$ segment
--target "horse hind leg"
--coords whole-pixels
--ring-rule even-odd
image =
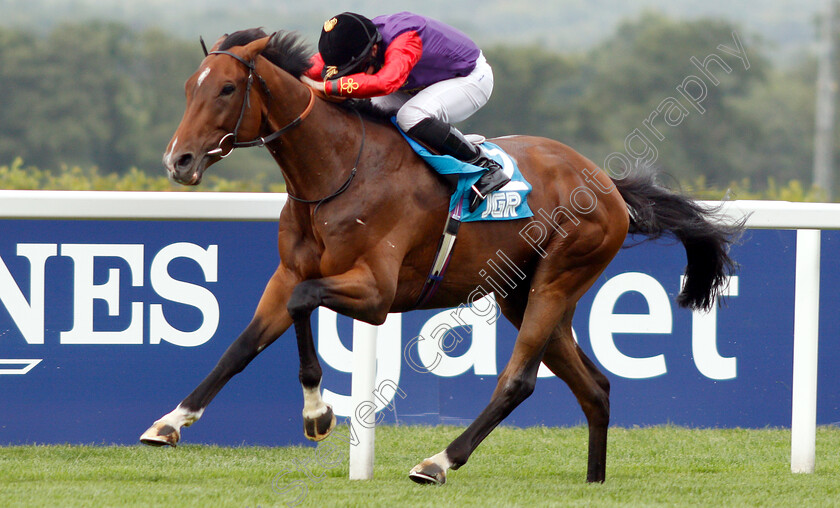
[[[587,419],[589,430],[588,460],[587,467],[587,482],[605,482],[607,437],[610,413],[609,398],[610,385],[608,380],[576,344],[572,336],[570,321],[560,325],[555,335],[549,343],[542,361],[550,370],[567,384],[577,399]]]
[[[610,413],[609,406],[610,385],[608,380],[574,342],[571,331],[571,311],[563,323],[559,325],[549,340],[542,355],[542,362],[569,386],[579,402],[588,422],[589,436],[587,471],[587,482],[605,482],[607,437]],[[414,482],[428,484],[444,484],[448,468],[457,469],[464,464],[477,446],[516,406],[528,397],[534,388],[540,358],[535,354],[524,369],[517,369],[514,362],[518,355],[515,346],[514,355],[500,378],[490,404],[465,432],[443,451],[432,457],[426,459],[412,469],[409,475]]]
[[[524,317],[514,316],[509,317],[515,325],[522,323],[510,360],[499,377],[496,388],[489,403],[472,424],[443,451],[422,461],[409,472],[410,479],[420,484],[443,484],[446,480],[447,469],[458,469],[466,463],[472,453],[489,433],[523,401],[528,398],[535,388],[540,361],[553,330],[567,310],[565,297],[552,290],[537,289],[529,295]]]
[[[571,334],[571,324],[577,301],[591,286],[618,249],[621,238],[617,236],[611,241],[592,242],[594,249],[585,249],[571,257],[567,257],[566,249],[555,249],[556,257],[545,258],[536,271],[529,289],[524,313],[517,312],[517,305],[509,305],[504,315],[520,329],[512,355],[500,377],[490,402],[473,423],[442,452],[418,464],[410,473],[411,479],[420,483],[444,483],[447,469],[457,469],[466,463],[472,453],[485,437],[514,409],[531,394],[535,386],[539,364],[549,348],[552,352],[549,362],[556,367],[558,357],[563,361],[569,354],[551,343],[557,342],[558,330],[563,330],[561,344],[567,343],[566,338],[574,344]],[[603,466],[606,449],[606,429],[608,422],[608,383],[603,376],[597,377],[593,372],[598,370],[589,362],[585,363],[576,351],[574,357],[583,368],[568,375],[569,379],[591,379],[593,383],[585,385],[596,395],[583,397],[588,404],[583,410],[593,419],[590,427],[595,429],[590,438],[596,446],[590,446],[590,467],[586,477],[591,481],[603,481]]]
[[[446,474],[449,468],[456,470],[465,464],[474,450],[521,402],[528,398],[535,388],[540,354],[539,348],[524,347],[517,351],[515,346],[513,357],[499,378],[496,389],[489,404],[469,427],[444,450],[435,455],[424,460],[409,471],[409,478],[417,483],[424,484],[445,484]]]

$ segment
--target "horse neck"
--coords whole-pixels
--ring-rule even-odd
[[[311,112],[300,124],[267,145],[269,151],[278,164],[284,177],[288,192],[297,197],[309,200],[322,198],[336,191],[347,178],[354,166],[361,142],[360,124],[357,116],[317,98]],[[305,110],[310,98],[310,93],[307,87],[297,79],[266,61],[266,71],[260,70],[273,97],[273,102],[263,98],[268,110],[263,112],[267,120],[264,134],[269,134],[285,126]]]

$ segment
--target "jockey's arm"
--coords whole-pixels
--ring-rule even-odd
[[[324,82],[324,92],[329,95],[358,98],[366,98],[387,95],[396,91],[404,84],[413,68],[419,60],[422,54],[422,42],[418,34],[412,30],[402,34],[394,39],[385,51],[383,67],[376,74],[357,73]],[[324,63],[319,53],[312,58],[313,65],[304,75],[313,79],[319,79]]]
[[[323,68],[325,64],[322,57],[320,53],[317,53],[310,58],[311,67],[308,70],[304,71],[303,75],[317,82],[323,81],[322,72]]]

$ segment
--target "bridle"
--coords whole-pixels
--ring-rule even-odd
[[[250,107],[250,93],[255,76],[259,81],[270,102],[274,99],[265,81],[256,71],[255,61],[248,61],[232,52],[219,50],[209,52],[208,55],[219,54],[227,55],[234,58],[249,69],[249,73],[242,107],[234,130],[222,137],[217,148],[209,151],[206,155],[217,156],[224,159],[229,156],[235,148],[261,147],[275,140],[289,130],[299,125],[310,113],[315,102],[315,94],[313,88],[309,88],[310,96],[308,104],[301,114],[282,128],[265,137],[259,137],[250,141],[238,141],[238,133],[246,112]],[[226,153],[223,146],[229,138],[233,138],[230,148]]]
[[[275,140],[287,131],[299,125],[309,114],[313,108],[316,96],[313,88],[307,86],[310,96],[308,104],[300,115],[280,129],[267,136],[248,141],[238,141],[238,132],[247,110],[250,106],[250,93],[255,76],[259,81],[270,102],[274,99],[265,81],[256,71],[256,64],[254,60],[248,61],[234,53],[222,50],[207,52],[205,47],[206,56],[214,54],[226,55],[232,57],[247,67],[249,72],[243,104],[234,131],[224,135],[221,139],[217,148],[206,152],[211,156],[218,156],[223,159],[229,156],[235,148],[256,147],[261,147]],[[312,212],[313,216],[324,203],[336,197],[348,189],[357,172],[357,168],[362,154],[365,142],[365,126],[362,116],[358,111],[354,110],[360,121],[362,130],[362,138],[359,150],[353,167],[348,177],[338,189],[324,198],[309,200],[299,198],[287,192],[288,197],[293,200],[305,204],[317,204]],[[223,146],[226,140],[233,137],[231,148],[225,153]],[[205,42],[201,38],[202,48]]]

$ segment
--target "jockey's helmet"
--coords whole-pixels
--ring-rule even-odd
[[[318,48],[324,62],[324,68],[322,72],[324,79],[333,79],[353,73],[363,72],[372,59],[372,47],[381,41],[382,37],[374,23],[369,19],[359,14],[348,12],[344,12],[333,17],[325,22],[319,39]]]

